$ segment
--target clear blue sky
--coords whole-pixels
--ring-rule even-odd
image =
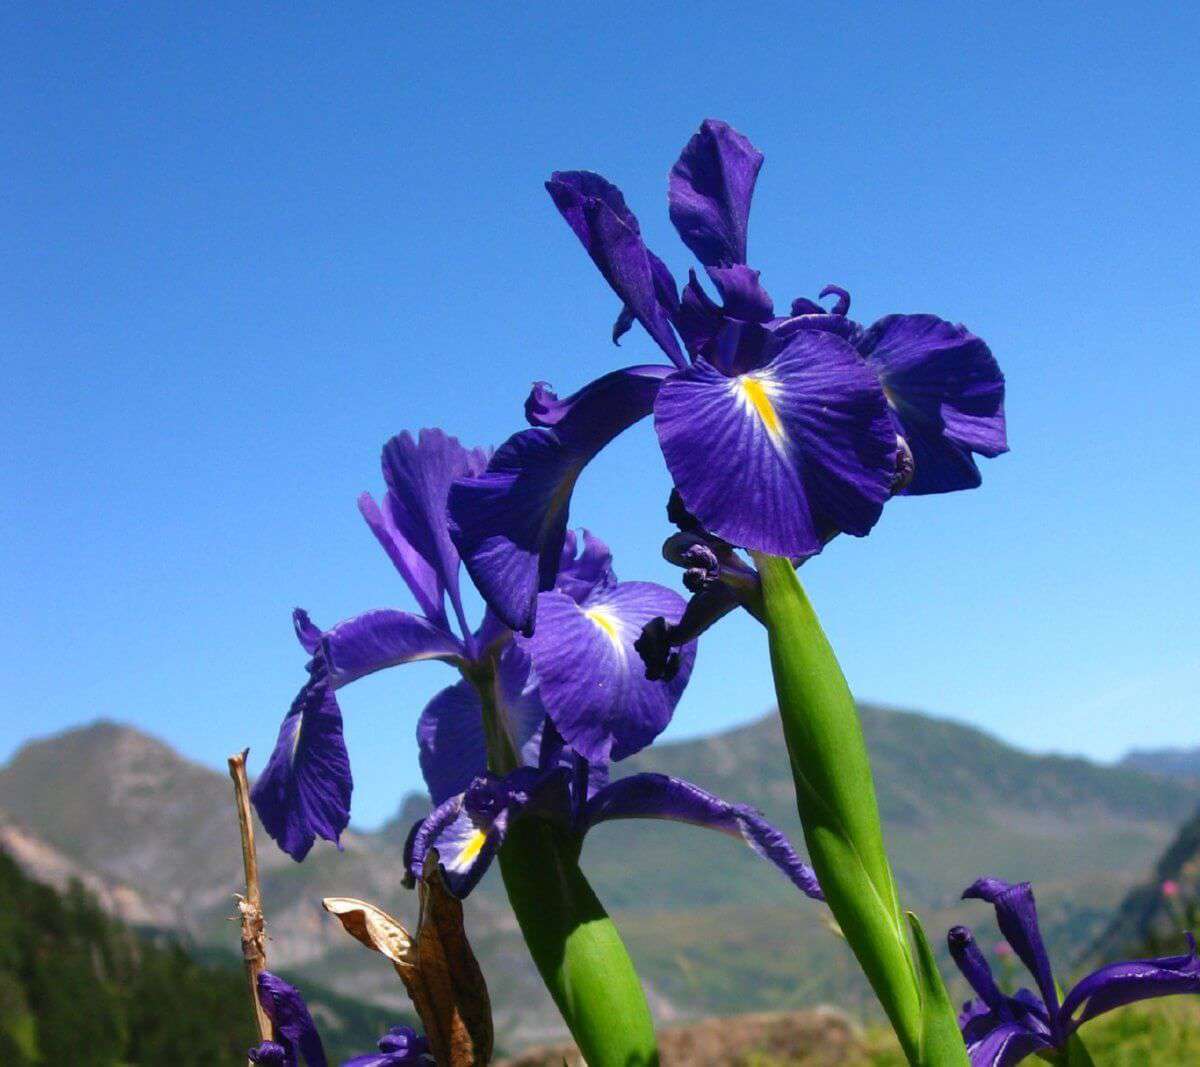
[[[392,432],[438,423],[470,443],[497,443],[517,427],[529,382],[544,377],[564,392],[621,363],[660,358],[639,328],[615,351],[606,339],[617,305],[540,185],[552,168],[595,168],[621,184],[656,251],[681,275],[689,261],[665,217],[665,173],[702,117],[724,117],[767,153],[751,225],[751,257],[779,304],[835,281],[851,289],[859,319],[894,311],[936,311],[987,337],[1008,375],[1011,455],[987,464],[981,491],[895,503],[867,541],[843,539],[803,572],[858,695],[968,720],[1027,747],[1113,757],[1132,745],[1200,744],[1198,317],[1197,15],[1185,5],[752,5],[410,5],[169,4],[5,5],[0,15],[0,181],[3,185],[0,430],[0,623],[8,671],[0,708],[0,758],[26,738],[106,715],[141,725],[210,765],[246,744],[259,768],[304,670],[288,614],[299,603],[325,624],[372,606],[409,606],[406,591],[355,512],[355,494],[379,487],[378,448]],[[418,781],[412,724],[426,699],[453,676],[433,663],[390,672],[343,692],[360,824],[378,823]],[[587,471],[573,513],[613,544],[621,576],[677,580],[659,557],[667,482],[649,425],[639,426]],[[760,713],[772,700],[764,641],[748,619],[712,631],[668,737],[712,731]]]

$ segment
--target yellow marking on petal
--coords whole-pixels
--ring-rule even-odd
[[[777,443],[783,440],[785,435],[783,427],[771,398],[773,393],[777,391],[777,384],[768,378],[752,375],[743,375],[735,378],[736,388],[748,411],[753,411],[762,423],[772,441]]]
[[[585,610],[584,614],[590,620],[604,633],[618,650],[623,650],[619,623],[615,616],[604,607],[595,607]]]
[[[482,830],[476,830],[470,837],[457,858],[456,864],[467,865],[478,856],[487,840],[487,833]]]

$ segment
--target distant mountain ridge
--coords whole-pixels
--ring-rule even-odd
[[[1198,785],[1076,759],[1026,754],[966,725],[865,705],[861,710],[896,872],[908,902],[920,909],[931,932],[980,913],[957,902],[963,887],[980,874],[1037,880],[1050,938],[1074,945],[1098,932],[1110,909],[1153,861],[1200,800]],[[625,933],[661,1021],[744,1010],[787,1010],[830,999],[851,1008],[867,1003],[866,993],[844,946],[829,934],[823,909],[799,897],[784,879],[737,842],[688,827],[643,822],[606,824],[588,837],[583,866]],[[202,944],[233,948],[232,897],[240,882],[240,855],[229,780],[132,728],[106,722],[28,743],[0,771],[0,811],[66,859],[135,893]],[[322,895],[351,895],[375,901],[403,918],[415,919],[413,895],[401,887],[400,847],[411,820],[427,809],[427,801],[409,796],[401,817],[378,832],[346,834],[344,851],[319,846],[304,864],[296,865],[262,835],[260,856],[273,962],[351,995],[399,1009],[407,1003],[390,966],[349,939],[319,908]],[[780,728],[774,714],[709,738],[657,745],[617,767],[619,773],[651,769],[682,775],[721,795],[762,808],[804,850]],[[530,964],[494,873],[467,902],[468,929],[492,984],[497,1027],[510,1047],[557,1036],[561,1025]]]
[[[1186,779],[1200,780],[1200,747],[1192,748],[1165,748],[1141,750],[1135,749],[1126,754],[1120,762],[1121,766],[1144,771],[1155,774]]]

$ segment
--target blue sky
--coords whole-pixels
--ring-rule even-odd
[[[857,318],[926,310],[966,323],[990,342],[1008,376],[1011,454],[988,464],[977,492],[896,502],[867,540],[840,539],[803,574],[859,696],[961,718],[1027,747],[1113,757],[1132,745],[1198,744],[1200,479],[1197,473],[1197,16],[1183,5],[1138,10],[1134,5],[753,5],[703,4],[407,8],[396,5],[7,5],[0,14],[2,163],[0,466],[0,625],[10,670],[0,706],[0,759],[27,738],[105,715],[141,725],[210,765],[246,744],[260,767],[304,670],[288,617],[298,603],[326,624],[371,606],[409,606],[406,592],[354,510],[358,492],[379,487],[378,449],[392,432],[439,423],[470,443],[498,442],[517,428],[529,382],[544,377],[563,393],[620,364],[659,358],[638,328],[615,351],[606,338],[617,306],[540,185],[552,168],[596,168],[622,186],[652,246],[681,275],[689,263],[665,216],[665,173],[702,117],[730,120],[767,153],[750,227],[751,260],[780,304],[834,281],[852,290]],[[373,677],[343,692],[361,824],[380,822],[418,782],[412,726],[423,703],[453,676],[432,663]],[[572,515],[612,543],[621,576],[678,580],[658,556],[668,484],[649,425],[622,437],[581,479]],[[753,622],[739,618],[710,633],[668,737],[708,732],[759,714],[773,699],[764,643]]]

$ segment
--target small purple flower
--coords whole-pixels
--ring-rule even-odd
[[[886,500],[915,473],[907,492],[939,492],[979,484],[972,454],[995,455],[1005,450],[1002,377],[985,344],[964,329],[931,316],[890,316],[865,330],[847,318],[849,294],[834,286],[822,293],[838,297],[832,312],[803,297],[782,317],[746,261],[749,207],[763,156],[745,137],[723,122],[706,119],[669,174],[669,216],[681,238],[704,267],[720,301],[709,296],[693,271],[681,293],[665,264],[644,245],[639,225],[616,186],[591,171],[556,172],[546,185],[552,200],[623,305],[612,334],[615,341],[639,321],[670,363],[632,366],[605,375],[563,400],[539,381],[525,406],[532,428],[513,435],[496,453],[484,472],[463,477],[451,491],[452,535],[477,586],[501,619],[515,630],[532,633],[537,594],[552,587],[573,488],[584,467],[616,435],[651,413],[666,464],[684,504],[706,531],[738,547],[798,558],[815,555],[836,531],[864,535],[873,527]]]
[[[1200,960],[1192,934],[1187,934],[1191,950],[1187,955],[1123,962],[1104,966],[1081,980],[1061,1000],[1039,928],[1033,892],[1029,883],[1012,884],[991,878],[978,880],[962,894],[994,905],[1000,930],[1013,952],[1032,975],[1039,992],[1022,989],[1010,997],[1002,993],[970,929],[959,925],[949,930],[948,941],[952,957],[977,996],[965,1004],[959,1019],[973,1067],[1009,1067],[1036,1053],[1065,1050],[1072,1035],[1083,1024],[1104,1013],[1141,1000],[1177,994],[1200,992]]]
[[[261,1043],[248,1053],[252,1062],[280,1067],[297,1067],[302,1062],[308,1067],[328,1067],[322,1043],[309,1010],[298,990],[293,986],[270,972],[263,971],[257,979],[257,993],[259,1001],[273,1025],[275,1040]]]
[[[462,679],[435,695],[416,724],[421,767],[435,805],[463,791],[487,766],[482,686],[513,754],[522,753],[547,714],[578,749],[591,757],[622,758],[649,744],[667,725],[688,678],[695,653],[694,642],[681,651],[679,673],[668,682],[647,679],[633,644],[648,620],[662,615],[677,622],[686,607],[678,594],[652,583],[618,583],[607,546],[588,533],[563,533],[554,569],[554,587],[538,596],[538,608],[549,620],[533,640],[515,635],[489,611],[477,631],[468,625],[460,594],[460,560],[449,534],[447,498],[454,479],[481,474],[489,459],[486,450],[468,450],[439,430],[424,430],[415,441],[408,433],[389,440],[382,453],[386,492],[379,504],[367,493],[358,499],[361,513],[417,601],[420,614],[386,608],[370,611],[323,630],[298,608],[293,616],[297,637],[309,656],[308,678],[283,721],[274,750],[251,795],[264,827],[286,853],[302,861],[318,836],[337,843],[349,820],[352,780],[336,692],[343,686],[381,669],[424,660],[439,660],[457,669]]]
[[[378,1052],[354,1057],[344,1062],[340,1067],[407,1067],[407,1065],[430,1065],[435,1062],[427,1040],[410,1027],[402,1026],[394,1026],[378,1042]]]
[[[589,761],[565,744],[549,719],[541,732],[537,766],[522,766],[503,778],[488,774],[476,778],[464,792],[444,802],[414,827],[406,845],[405,862],[410,877],[416,877],[430,848],[437,849],[451,891],[464,898],[481,879],[516,819],[540,816],[581,837],[597,824],[614,819],[663,819],[706,827],[738,838],[782,871],[806,896],[824,899],[812,868],[801,860],[783,834],[749,806],[729,803],[691,783],[660,773],[640,773],[610,782],[607,760]]]

